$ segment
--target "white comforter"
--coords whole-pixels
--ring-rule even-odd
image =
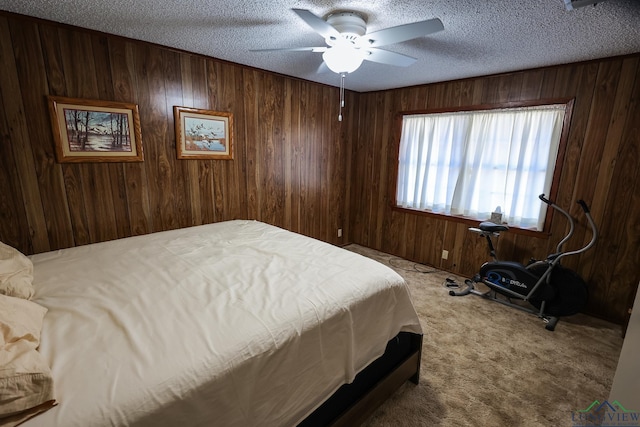
[[[289,426],[298,423],[343,383],[351,382],[358,371],[383,353],[387,341],[401,331],[422,332],[404,280],[390,269],[366,257],[256,221],[229,221],[33,255],[35,302],[47,307],[40,350],[51,365],[59,405],[24,424],[25,427],[82,426]]]

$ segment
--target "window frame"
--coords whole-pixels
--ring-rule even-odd
[[[550,191],[546,198],[552,200],[556,199],[568,141],[575,98],[545,98],[547,99],[486,104],[482,104],[418,110],[401,111],[396,114],[393,137],[394,147],[394,153],[392,169],[392,179],[390,179],[390,204],[393,211],[408,213],[432,217],[443,220],[463,223],[476,226],[482,220],[464,216],[433,212],[422,210],[407,208],[397,205],[397,192],[399,160],[403,120],[404,116],[487,110],[505,109],[563,104],[565,105],[565,111],[562,128]],[[549,236],[554,210],[548,206],[542,231],[522,228],[515,226],[510,226],[510,231],[520,234],[535,236]]]

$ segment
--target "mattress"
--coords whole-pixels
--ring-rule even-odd
[[[343,384],[351,382],[359,371],[382,354],[388,341],[401,331],[421,333],[421,327],[404,280],[391,269],[375,261],[332,245],[259,222],[238,220],[173,230],[33,255],[35,301],[47,308],[39,350],[51,366],[58,405],[25,423],[24,427],[83,426],[295,426]]]

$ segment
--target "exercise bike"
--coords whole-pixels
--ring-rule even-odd
[[[565,257],[582,253],[591,248],[597,239],[597,229],[591,216],[589,208],[583,200],[578,201],[593,233],[590,242],[578,250],[563,252],[562,247],[572,237],[574,230],[574,221],[570,214],[540,194],[539,199],[566,217],[570,226],[569,232],[558,244],[555,253],[548,255],[545,260],[531,260],[526,266],[518,262],[498,261],[492,239],[510,228],[505,225],[482,221],[477,228],[468,229],[486,238],[493,261],[484,263],[477,274],[471,279],[465,280],[465,287],[458,291],[450,290],[448,295],[459,296],[473,294],[534,314],[546,323],[545,328],[550,331],[554,330],[560,317],[576,314],[586,305],[588,298],[588,286],[578,274],[560,265],[560,260]],[[484,292],[475,289],[479,282],[490,289]],[[447,279],[447,287],[460,287],[451,279]],[[529,303],[523,305],[521,301]]]

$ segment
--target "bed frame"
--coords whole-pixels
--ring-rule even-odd
[[[351,427],[360,425],[390,396],[403,384],[408,380],[415,384],[419,384],[419,378],[422,348],[422,335],[406,332],[402,332],[388,342],[384,355],[373,362],[357,375],[352,383],[343,385],[323,404],[298,425],[298,427],[318,427],[323,426],[342,427]]]

